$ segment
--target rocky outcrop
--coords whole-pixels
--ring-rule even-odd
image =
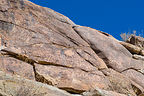
[[[133,35],[132,35],[128,38],[129,39],[125,41],[127,42],[134,45],[144,49],[144,38],[139,36]]]
[[[79,95],[72,95],[68,93],[65,91],[59,89],[55,87],[40,83],[41,82],[37,82],[21,78],[21,77],[13,75],[14,76],[12,76],[8,74],[3,73],[5,72],[0,71],[0,96],[81,96]]]
[[[126,48],[133,54],[138,54],[144,56],[144,49],[140,47],[134,45],[130,43],[124,42],[120,42],[120,44],[121,44]]]
[[[34,4],[26,0],[1,0],[0,3],[0,53],[0,70],[11,75],[17,75],[27,79],[34,80],[30,82],[39,82],[44,83],[48,85],[54,86],[64,90],[72,94],[79,94],[83,95],[83,92],[95,89],[102,90],[101,93],[94,92],[94,94],[101,94],[103,96],[110,96],[110,94],[115,94],[111,96],[123,96],[127,95],[134,96],[138,95],[144,92],[143,74],[144,66],[144,62],[141,60],[135,60],[131,52],[109,34],[87,27],[77,25],[70,20],[66,17],[48,8],[45,8]],[[0,93],[5,92],[1,94],[10,94],[0,89]],[[5,90],[13,90],[13,84],[10,88]],[[68,95],[61,95],[57,94],[60,96],[70,96]],[[3,77],[2,80],[6,80]],[[58,92],[54,93],[51,94],[55,94]],[[15,94],[12,96],[16,96]]]

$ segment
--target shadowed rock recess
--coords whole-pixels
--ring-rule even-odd
[[[45,8],[34,4],[29,1],[25,0],[0,0],[0,96],[66,96],[143,96],[144,88],[144,61],[142,53],[144,49],[132,44],[124,42],[120,42],[110,35],[106,33],[87,27],[77,25],[68,18],[63,15],[56,12],[48,8]]]

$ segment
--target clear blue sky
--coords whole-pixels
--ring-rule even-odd
[[[131,32],[134,30],[136,30],[138,34],[143,34],[144,36],[144,0],[29,0],[39,5],[50,8],[68,17],[74,22],[79,25],[81,25],[91,27],[108,33],[114,36],[115,38],[120,39],[120,34],[126,32]]]

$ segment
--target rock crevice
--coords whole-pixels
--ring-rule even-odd
[[[73,22],[66,17],[48,8],[41,7],[34,4],[26,0],[2,0],[3,2],[0,1],[0,41],[0,70],[7,74],[14,75],[18,75],[22,78],[26,78],[32,80],[31,82],[35,82],[37,81],[49,85],[57,87],[72,94],[55,91],[59,94],[57,95],[51,91],[49,91],[56,95],[50,95],[53,96],[73,96],[73,94],[77,94],[85,96],[93,96],[93,94],[101,96],[123,96],[128,95],[135,96],[141,94],[144,90],[143,91],[144,85],[144,73],[143,71],[144,67],[143,58],[139,56],[134,57],[133,53],[138,55],[142,55],[143,51],[137,47],[130,46],[126,43],[122,43],[117,40],[109,34],[87,27],[82,26],[74,24]],[[5,91],[1,90],[1,81],[7,79],[3,76],[2,76],[0,71],[0,77],[4,78],[0,81],[0,94],[11,94],[6,91],[11,89],[3,88],[7,90]],[[41,89],[37,89],[40,90],[40,94],[43,93]],[[13,85],[9,87],[13,90]],[[86,95],[82,93],[86,91]],[[16,96],[15,93],[11,95]],[[34,83],[35,86],[39,86],[36,84]],[[34,92],[30,94],[34,94]],[[44,96],[44,94],[40,95]]]

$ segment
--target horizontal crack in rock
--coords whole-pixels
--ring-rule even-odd
[[[35,76],[35,80],[39,82],[44,83],[50,85],[55,85],[51,82],[53,81],[48,80],[43,76],[39,74],[36,70],[35,65],[33,65],[33,68]]]
[[[38,61],[37,64],[43,65],[52,66],[63,67],[73,69],[78,69],[85,72],[90,72],[81,68],[68,66],[66,65],[57,64],[52,62],[42,61]]]
[[[35,80],[39,82],[46,83],[46,84],[55,86],[56,84],[52,81],[54,80],[49,80],[42,75],[38,73],[35,67],[34,63],[46,66],[52,66],[61,67],[73,69],[77,69],[82,71],[88,73],[96,75],[99,75],[94,73],[93,73],[81,68],[68,66],[64,65],[57,64],[52,62],[40,61],[36,61],[27,57],[27,56],[15,53],[16,52],[12,52],[8,50],[4,49],[1,50],[1,51],[4,56],[7,55],[14,58],[30,64],[33,66],[33,70],[35,75]],[[71,93],[81,93],[85,91],[86,90],[80,90],[74,89],[70,87],[62,87],[64,88],[60,88],[67,91]]]
[[[2,52],[6,52],[1,54],[6,55],[8,55],[9,56],[17,59],[23,61],[32,65],[37,62],[33,61],[35,60],[30,59],[26,56],[15,53],[4,49],[1,50]]]
[[[77,69],[81,70],[85,72],[90,72],[83,69],[75,67],[68,66],[54,63],[54,62],[40,61],[36,61],[27,57],[27,56],[15,53],[4,49],[0,50],[3,52],[6,52],[1,54],[4,55],[8,55],[9,56],[17,59],[30,64],[33,65],[34,65],[34,63],[47,66],[52,66],[63,67],[73,69]]]
[[[9,10],[0,10],[0,12],[7,12]]]
[[[86,91],[84,90],[80,90],[72,88],[66,87],[59,87],[60,89],[65,90],[70,93],[73,94],[80,94]]]
[[[138,69],[131,67],[132,68],[128,68],[120,72],[121,73],[127,71],[131,69],[132,70],[134,70],[144,75],[144,72],[140,71],[143,69]]]
[[[4,21],[5,20],[0,20],[2,22],[3,22],[7,23],[12,24],[23,29],[36,33],[38,33],[33,30],[23,27],[12,22]]]

